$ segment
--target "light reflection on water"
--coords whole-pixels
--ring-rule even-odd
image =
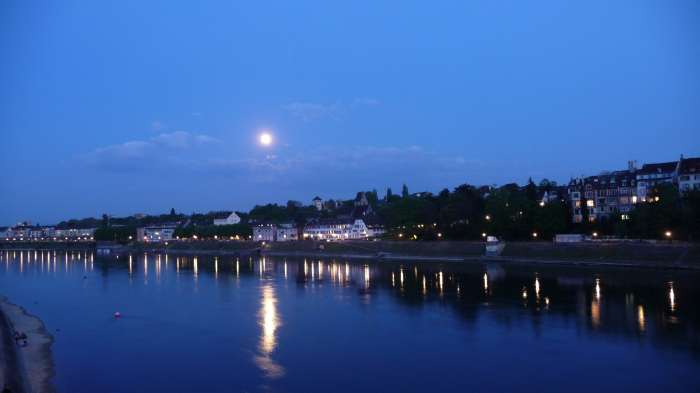
[[[284,375],[284,368],[273,360],[272,356],[277,344],[276,332],[281,324],[276,305],[277,301],[274,287],[269,283],[261,286],[261,307],[258,315],[261,332],[260,340],[258,348],[259,352],[254,358],[255,362],[265,374],[268,378],[278,378]]]
[[[106,282],[118,283],[121,278],[129,280],[135,289],[140,285],[158,286],[170,297],[182,288],[192,288],[191,297],[215,281],[220,298],[244,295],[246,289],[255,288],[255,312],[246,315],[256,320],[255,343],[247,348],[248,360],[268,382],[285,381],[298,373],[295,362],[304,362],[306,358],[290,351],[297,347],[295,341],[319,331],[301,330],[298,312],[319,312],[308,305],[322,301],[331,304],[317,315],[301,314],[318,322],[321,332],[329,318],[344,319],[354,327],[347,332],[348,346],[333,347],[331,341],[338,339],[329,331],[330,342],[318,338],[320,347],[329,346],[338,351],[348,351],[349,359],[353,357],[352,347],[360,340],[366,340],[377,349],[387,345],[383,336],[372,336],[376,332],[390,331],[394,336],[415,339],[416,334],[431,336],[431,330],[416,330],[419,325],[403,324],[387,328],[364,319],[369,314],[373,318],[408,315],[419,316],[425,310],[442,315],[442,324],[428,324],[437,336],[447,340],[457,332],[467,332],[488,342],[490,332],[512,327],[516,331],[528,332],[533,329],[545,337],[573,331],[583,350],[585,345],[598,344],[606,337],[612,351],[623,347],[632,353],[641,350],[659,352],[658,367],[662,367],[661,355],[668,351],[689,355],[684,366],[700,370],[700,314],[700,276],[691,272],[675,272],[549,268],[500,265],[438,263],[384,262],[375,263],[311,259],[250,258],[241,264],[239,257],[213,257],[163,254],[136,254],[118,258],[95,257],[92,252],[1,251],[0,256],[5,276],[44,280],[44,284],[63,282],[74,275],[100,274]],[[414,373],[428,365],[403,361],[411,356],[407,347],[405,355],[396,357],[407,373]],[[228,309],[235,314],[234,324],[246,323],[245,307],[238,306]],[[502,333],[518,344],[526,345],[531,338],[525,333]],[[446,355],[445,359],[459,363],[475,349],[465,347],[459,358]],[[190,312],[201,305],[194,296],[193,304],[181,306]],[[348,306],[354,299],[363,306],[360,312]],[[168,285],[176,279],[192,286]],[[448,344],[458,349],[465,342],[457,341]],[[377,314],[368,305],[376,307],[388,316]],[[21,280],[3,281],[6,287]],[[285,308],[285,304],[294,303],[295,309]],[[175,264],[168,265],[169,258],[175,258]],[[371,356],[389,356],[385,352]],[[351,368],[357,364],[343,364]]]

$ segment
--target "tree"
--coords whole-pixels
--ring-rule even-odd
[[[533,181],[531,177],[530,177],[528,181],[528,183],[525,188],[526,196],[529,201],[535,202],[537,199],[537,187]]]
[[[393,196],[391,188],[389,187],[386,192],[386,196],[385,198],[387,202],[391,200],[392,196]]]
[[[102,223],[101,221],[102,227],[108,227],[109,225],[109,216],[107,214],[103,214],[102,217]]]
[[[409,197],[409,193],[407,185],[404,183],[402,187],[402,198],[407,198]]]
[[[175,216],[176,214],[175,209],[173,208],[171,208],[170,212],[170,216]]]

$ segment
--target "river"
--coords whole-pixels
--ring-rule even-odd
[[[55,386],[58,392],[399,392],[467,391],[482,392],[588,392],[653,391],[692,392],[700,385],[700,273],[687,271],[549,267],[501,264],[453,263],[375,262],[325,259],[202,257],[155,254],[103,258],[88,252],[42,251],[3,251],[0,255],[0,294],[42,319],[54,337]]]

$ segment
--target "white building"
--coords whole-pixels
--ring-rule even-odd
[[[55,237],[62,239],[66,239],[88,238],[93,237],[96,230],[96,228],[89,228],[81,229],[72,228],[68,229],[56,229],[54,232]]]
[[[675,183],[678,173],[679,161],[672,161],[674,162],[644,164],[636,173],[637,187],[637,196],[640,201],[646,201],[648,193],[657,185],[664,183]]]
[[[256,241],[261,241],[272,242],[277,241],[281,242],[286,241],[293,241],[298,240],[298,231],[297,226],[293,223],[284,223],[280,224],[262,224],[258,225],[253,228],[253,239]]]
[[[681,159],[679,164],[678,179],[678,187],[680,192],[683,193],[693,190],[700,190],[700,158],[690,158],[684,159],[681,155]]]
[[[276,231],[276,224],[260,224],[253,227],[253,241],[263,241],[270,242],[275,241]]]
[[[172,240],[175,232],[176,226],[151,226],[147,227],[143,227],[137,228],[137,238],[139,241],[150,242],[160,242]]]
[[[339,219],[337,220],[322,220],[308,225],[304,228],[303,235],[304,239],[327,240],[364,239],[370,237],[370,232],[362,219]]]
[[[213,223],[215,226],[228,225],[234,225],[240,223],[241,219],[235,212],[227,213],[229,212],[225,212],[215,216]]]
[[[377,237],[382,235],[386,233],[386,230],[384,226],[380,224],[368,224],[367,227],[368,237]]]

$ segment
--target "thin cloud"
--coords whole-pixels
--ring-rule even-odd
[[[78,158],[85,164],[102,169],[122,171],[127,171],[141,167],[146,164],[152,167],[177,162],[183,150],[190,150],[198,147],[217,143],[217,139],[207,135],[190,133],[183,131],[178,131],[171,133],[162,133],[146,140],[135,140],[99,148]]]
[[[292,117],[300,119],[305,122],[310,122],[323,119],[327,119],[338,120],[352,111],[360,107],[371,107],[380,105],[380,101],[373,98],[357,98],[348,103],[338,102],[331,104],[327,104],[298,101],[282,105],[282,109],[289,113]]]

